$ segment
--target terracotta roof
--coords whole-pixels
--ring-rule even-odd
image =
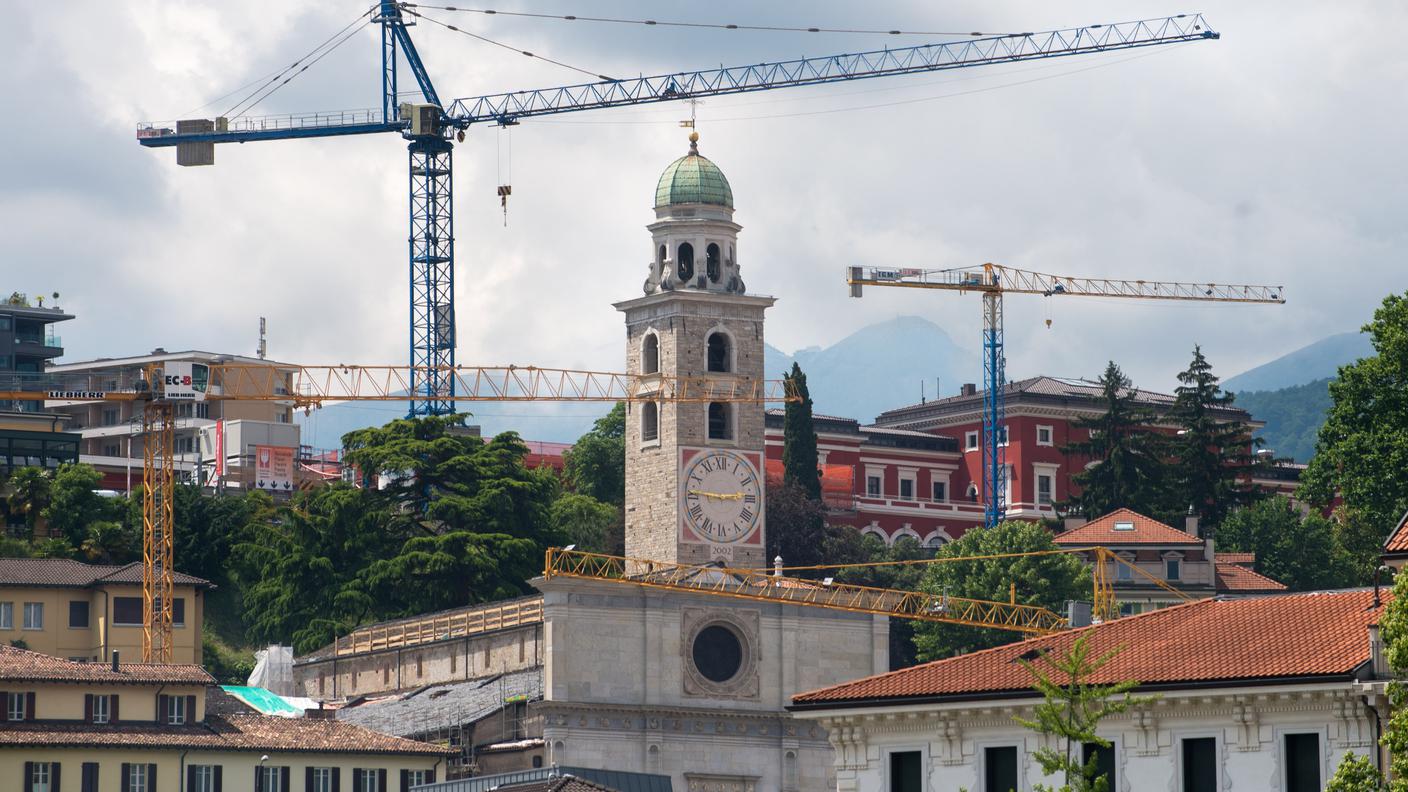
[[[115,673],[109,663],[81,663],[15,647],[0,645],[0,681],[84,683],[207,685],[215,681],[200,665],[121,663]]]
[[[1238,564],[1224,562],[1219,558],[1216,565],[1216,591],[1221,592],[1254,592],[1261,591],[1268,592],[1289,590],[1286,585]]]
[[[1392,553],[1408,552],[1408,512],[1405,513],[1394,530],[1389,536],[1385,542],[1384,547],[1385,552]]]
[[[47,558],[0,558],[0,586],[19,586],[85,588],[99,583],[142,584],[142,566],[138,561],[123,565],[91,565],[69,559]],[[172,578],[175,584],[209,588],[213,586],[209,581],[175,571]]]
[[[1059,545],[1098,546],[1138,544],[1145,545],[1203,545],[1203,540],[1188,533],[1128,509],[1119,509],[1076,528],[1060,534],[1054,540]],[[1131,523],[1133,528],[1121,530],[1116,528],[1116,523]]]
[[[1253,552],[1224,552],[1220,550],[1216,552],[1216,559],[1218,563],[1226,563],[1247,566],[1254,565],[1256,560],[1256,554]]]
[[[798,707],[820,707],[845,703],[858,706],[901,700],[981,699],[1002,696],[1033,695],[1030,675],[1016,660],[1035,651],[1064,651],[1081,635],[1089,636],[1091,648],[1097,655],[1123,645],[1124,649],[1090,678],[1097,684],[1133,679],[1145,686],[1177,687],[1229,682],[1260,682],[1321,677],[1343,678],[1368,661],[1367,625],[1377,623],[1382,608],[1372,608],[1373,592],[1358,588],[1345,591],[1284,594],[1233,600],[1206,599],[1056,634],[1039,637],[796,695],[793,700]]]
[[[351,724],[329,719],[287,718],[258,715],[214,714],[208,712],[205,722],[183,726],[169,726],[150,723],[124,723],[108,726],[96,726],[82,723],[34,722],[0,724],[0,750],[9,747],[167,748],[221,751],[262,751],[443,756],[449,753],[447,748],[383,734]]]
[[[612,788],[570,775],[496,787],[501,792],[617,792]]]

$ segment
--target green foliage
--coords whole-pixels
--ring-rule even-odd
[[[1381,635],[1385,648],[1385,658],[1394,676],[1401,678],[1408,674],[1408,574],[1400,574],[1395,578],[1391,597],[1387,601],[1379,620]],[[1390,760],[1389,775],[1395,779],[1388,787],[1394,792],[1408,792],[1408,705],[1408,693],[1400,681],[1389,684],[1389,697],[1392,705],[1380,744],[1388,749]]]
[[[850,526],[831,525],[826,522],[826,509],[820,501],[811,497],[801,486],[785,480],[768,489],[766,496],[767,516],[766,556],[769,561],[780,555],[787,566],[842,565],[868,560],[858,532]],[[804,577],[820,578],[834,574],[827,570],[799,570],[797,574]]]
[[[203,635],[202,654],[202,665],[216,680],[216,684],[225,685],[245,685],[253,672],[256,662],[252,652],[232,649],[217,639],[209,630]]]
[[[572,492],[563,492],[553,501],[550,510],[550,521],[554,529],[565,541],[576,545],[577,549],[590,552],[609,553],[614,549],[610,544],[612,529],[620,519],[618,506],[599,501],[589,495]]]
[[[573,490],[602,502],[620,506],[624,503],[625,483],[625,403],[617,403],[607,415],[595,422],[593,429],[582,436],[564,456],[564,475]]]
[[[100,496],[95,492],[101,486],[101,474],[87,464],[64,464],[57,469],[50,485],[48,503],[41,512],[51,533],[63,536],[74,546],[81,546],[88,538],[90,524],[101,521],[110,521],[119,517],[120,502]]]
[[[125,563],[140,557],[142,540],[140,531],[129,523],[107,520],[89,523],[79,549],[83,560],[90,563],[105,564],[118,564]]]
[[[791,391],[802,400],[785,403],[783,457],[784,481],[800,489],[811,500],[820,501],[822,494],[816,436],[813,419],[813,403],[808,391],[806,375],[795,361],[784,380]]]
[[[921,589],[930,593],[985,600],[1006,599],[1011,585],[1015,584],[1016,602],[1043,607],[1061,613],[1069,600],[1090,600],[1092,590],[1089,568],[1073,554],[1011,558],[995,558],[928,565],[922,576]],[[970,528],[961,538],[942,547],[935,557],[939,559],[966,556],[988,556],[1012,553],[1056,550],[1052,533],[1039,524],[1031,522],[1007,521],[990,528]],[[932,660],[1012,642],[1019,635],[1005,630],[926,622],[916,627],[916,639],[920,660]]]
[[[1118,508],[1129,508],[1148,514],[1157,508],[1165,481],[1165,470],[1160,454],[1160,436],[1147,428],[1153,421],[1154,415],[1139,403],[1131,382],[1112,360],[1100,379],[1104,409],[1102,415],[1074,420],[1073,427],[1090,431],[1089,440],[1072,442],[1062,447],[1063,454],[1096,462],[1072,477],[1080,492],[1061,504],[1063,510],[1093,520]]]
[[[1325,792],[1383,792],[1388,788],[1382,776],[1369,758],[1353,752],[1346,752],[1335,772],[1325,788]]]
[[[1201,517],[1205,525],[1220,526],[1228,513],[1237,507],[1247,505],[1260,499],[1263,495],[1245,480],[1250,468],[1257,464],[1252,450],[1261,444],[1245,422],[1227,420],[1217,412],[1233,406],[1235,396],[1222,390],[1199,346],[1195,346],[1193,358],[1187,369],[1177,376],[1181,384],[1175,389],[1175,400],[1166,418],[1180,429],[1169,443],[1172,468],[1169,484],[1172,501],[1165,516],[1175,517],[1191,507]]]
[[[75,548],[65,537],[51,537],[50,538],[38,539],[33,540],[31,547],[32,556],[38,558],[49,558],[72,559],[77,555]]]
[[[1130,680],[1104,685],[1091,684],[1088,680],[1124,648],[1118,647],[1096,656],[1089,645],[1087,635],[1080,635],[1065,654],[1053,657],[1051,652],[1043,652],[1035,661],[1023,660],[1017,661],[1032,675],[1034,688],[1043,695],[1044,701],[1035,707],[1034,720],[1015,718],[1022,725],[1048,738],[1054,738],[1059,749],[1045,745],[1033,753],[1045,776],[1061,775],[1065,778],[1059,792],[1107,792],[1110,779],[1098,774],[1094,755],[1089,763],[1082,764],[1074,755],[1084,744],[1093,743],[1107,748],[1112,744],[1095,733],[1099,723],[1105,718],[1152,702],[1154,697],[1135,697],[1130,694],[1139,682]],[[1051,792],[1051,787],[1036,785],[1038,792]]]
[[[1329,388],[1333,404],[1318,437],[1315,453],[1302,477],[1301,497],[1319,506],[1327,506],[1338,492],[1346,513],[1376,530],[1380,541],[1408,508],[1408,450],[1408,293],[1388,296],[1363,330],[1370,334],[1376,354],[1340,368]]]
[[[1303,517],[1286,497],[1278,495],[1229,514],[1216,534],[1216,550],[1256,552],[1255,570],[1283,583],[1293,590],[1302,591],[1353,586],[1363,582],[1334,525],[1315,512]]]
[[[49,505],[52,482],[47,472],[43,468],[29,466],[15,469],[6,481],[6,502],[8,514],[13,518],[19,518],[32,535],[42,511]]]
[[[858,558],[854,563],[881,563],[922,560],[934,557],[934,551],[926,549],[911,537],[902,537],[887,547],[883,541],[872,535],[861,536],[853,529],[845,529],[854,545],[848,546],[844,552],[828,556],[828,563],[837,563],[846,558]],[[834,575],[841,581],[852,584],[906,591],[919,591],[923,578],[925,566],[911,564],[856,567],[840,570]],[[914,666],[919,660],[915,629],[918,622],[907,619],[892,619],[890,623],[889,640],[890,670]]]
[[[1312,458],[1319,431],[1332,404],[1329,389],[1331,378],[1324,378],[1304,384],[1271,391],[1249,391],[1236,393],[1237,404],[1266,425],[1255,433],[1279,456],[1305,463]]]

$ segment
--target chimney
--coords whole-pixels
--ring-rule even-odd
[[[1185,518],[1185,532],[1192,536],[1196,537],[1200,537],[1199,521],[1199,517],[1191,505]]]
[[[1385,651],[1385,646],[1381,634],[1380,626],[1376,624],[1371,624],[1367,626],[1369,642],[1369,655],[1373,677],[1375,679],[1385,679],[1389,677],[1389,671]]]
[[[965,383],[961,385],[959,396],[971,396],[976,395],[976,384],[972,383]]]
[[[120,652],[116,650],[112,650],[112,662],[111,669],[114,673],[119,671],[119,660]]]
[[[1092,613],[1093,609],[1091,603],[1073,600],[1067,601],[1067,616],[1068,626],[1072,628],[1091,626],[1092,622]]]
[[[1066,517],[1064,520],[1064,530],[1068,531],[1078,529],[1087,523],[1086,519],[1082,517]]]
[[[774,559],[774,577],[782,577],[783,569],[783,559],[781,555],[777,555]]]

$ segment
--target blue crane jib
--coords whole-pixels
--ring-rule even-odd
[[[215,144],[395,132],[408,139],[409,179],[410,362],[415,399],[410,402],[410,414],[446,414],[455,412],[454,379],[441,373],[455,365],[454,244],[452,200],[452,140],[475,123],[509,124],[534,116],[688,99],[1105,52],[1220,38],[1198,13],[1110,24],[1100,24],[1035,33],[1015,33],[916,46],[684,72],[462,98],[443,104],[410,36],[405,15],[420,16],[413,7],[390,0],[379,0],[370,21],[381,26],[381,108],[363,110],[139,123],[137,141],[145,147],[176,147],[178,165],[213,165]],[[424,101],[415,105],[398,102],[398,64],[405,61]]]

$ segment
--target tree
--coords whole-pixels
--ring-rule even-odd
[[[39,467],[27,466],[15,470],[10,476],[7,482],[8,495],[7,500],[8,511],[11,516],[21,518],[32,536],[43,510],[50,504],[51,479],[45,470]]]
[[[1400,680],[1408,673],[1408,574],[1400,573],[1395,577],[1392,594],[1388,599],[1379,620],[1385,651],[1385,658],[1392,674]],[[1379,743],[1389,752],[1389,775],[1393,780],[1388,787],[1393,792],[1408,792],[1408,705],[1408,691],[1402,682],[1394,681],[1388,687],[1390,705],[1387,723]]]
[[[1251,552],[1256,554],[1255,570],[1283,583],[1293,590],[1304,591],[1357,585],[1359,580],[1350,558],[1340,543],[1334,525],[1314,512],[1303,517],[1287,498],[1279,495],[1230,513],[1216,533],[1217,550]]]
[[[1011,585],[1015,585],[1016,602],[1061,612],[1069,600],[1089,600],[1091,596],[1091,578],[1089,568],[1073,554],[995,558],[931,564],[923,573],[921,589],[929,593],[988,600],[1008,600]],[[959,539],[940,548],[935,559],[1057,550],[1051,533],[1039,524],[1031,522],[1007,521],[990,528],[971,528]],[[916,627],[916,640],[920,660],[932,660],[1008,643],[1018,637],[1010,631],[926,622]]]
[[[790,401],[785,404],[783,456],[784,481],[800,489],[811,500],[820,501],[822,496],[816,437],[813,421],[812,404],[805,374],[794,361],[791,371],[783,377],[791,394],[800,397],[800,401]]]
[[[890,547],[873,535],[860,535],[853,529],[846,529],[852,540],[858,540],[858,545],[844,550],[857,560],[849,563],[876,563],[884,565],[852,567],[838,570],[835,575],[838,579],[851,584],[905,591],[919,591],[924,574],[924,566],[917,564],[894,564],[893,562],[926,560],[934,557],[935,551],[925,548],[912,537],[900,537]],[[920,659],[915,641],[916,621],[907,619],[890,619],[889,648],[890,671],[915,665]],[[846,556],[839,553],[829,557],[836,563]]]
[[[1078,460],[1088,460],[1094,463],[1074,475],[1073,480],[1080,490],[1061,505],[1063,510],[1092,520],[1121,507],[1145,513],[1153,512],[1160,498],[1165,478],[1165,468],[1160,456],[1159,435],[1147,428],[1155,417],[1148,409],[1141,406],[1131,382],[1112,360],[1100,379],[1104,412],[1098,416],[1077,419],[1072,426],[1089,431],[1088,440],[1070,442],[1061,448],[1062,453]]]
[[[564,476],[574,491],[590,496],[601,502],[620,506],[624,503],[625,481],[625,403],[617,403],[609,413],[595,422],[592,430],[582,435],[564,456]]]
[[[1195,346],[1193,358],[1187,369],[1177,376],[1180,382],[1167,418],[1180,429],[1170,443],[1173,468],[1171,490],[1176,500],[1170,504],[1166,516],[1175,519],[1187,508],[1194,509],[1207,526],[1220,526],[1226,515],[1236,507],[1250,504],[1264,496],[1246,480],[1255,464],[1253,450],[1262,443],[1245,422],[1227,419],[1217,413],[1233,406],[1235,395],[1221,390],[1210,364],[1203,355],[1199,346]]]
[[[550,520],[556,532],[583,551],[603,553],[609,553],[614,549],[610,544],[612,528],[619,522],[619,508],[613,505],[601,502],[590,496],[573,492],[562,492],[552,503],[550,510]]]
[[[1353,752],[1346,752],[1343,757],[1333,776],[1327,784],[1325,792],[1383,792],[1387,787],[1382,776],[1372,763],[1369,758]]]
[[[1318,436],[1316,451],[1303,475],[1299,496],[1320,507],[1328,507],[1338,493],[1348,516],[1376,528],[1380,542],[1408,507],[1408,477],[1402,474],[1408,467],[1408,293],[1388,296],[1362,331],[1369,333],[1376,354],[1340,368],[1337,379],[1329,384],[1332,405]]]
[[[768,488],[766,496],[766,557],[770,560],[780,555],[787,566],[844,565],[868,560],[858,532],[852,526],[827,524],[825,506],[818,500],[812,498],[799,486],[785,480]],[[834,570],[801,570],[797,574],[804,577],[819,578],[834,575]]]
[[[118,518],[119,503],[96,494],[101,484],[101,474],[91,466],[84,464],[64,464],[57,469],[50,485],[48,505],[44,507],[42,514],[51,533],[64,536],[72,545],[81,546],[88,538],[90,523]]]
[[[1099,723],[1105,718],[1152,702],[1154,697],[1134,697],[1130,693],[1139,683],[1131,680],[1102,685],[1092,684],[1089,680],[1124,648],[1117,647],[1097,656],[1092,653],[1087,634],[1078,636],[1066,652],[1053,658],[1051,651],[1043,651],[1035,660],[1017,659],[1032,676],[1035,688],[1045,699],[1035,706],[1034,719],[1015,718],[1019,723],[1044,736],[1056,739],[1060,749],[1046,745],[1035,751],[1034,756],[1046,776],[1061,775],[1065,779],[1060,792],[1107,792],[1110,780],[1098,770],[1097,755],[1082,763],[1075,755],[1076,749],[1092,743],[1109,749],[1111,742],[1095,734]],[[1051,787],[1036,784],[1035,789],[1050,792]]]

